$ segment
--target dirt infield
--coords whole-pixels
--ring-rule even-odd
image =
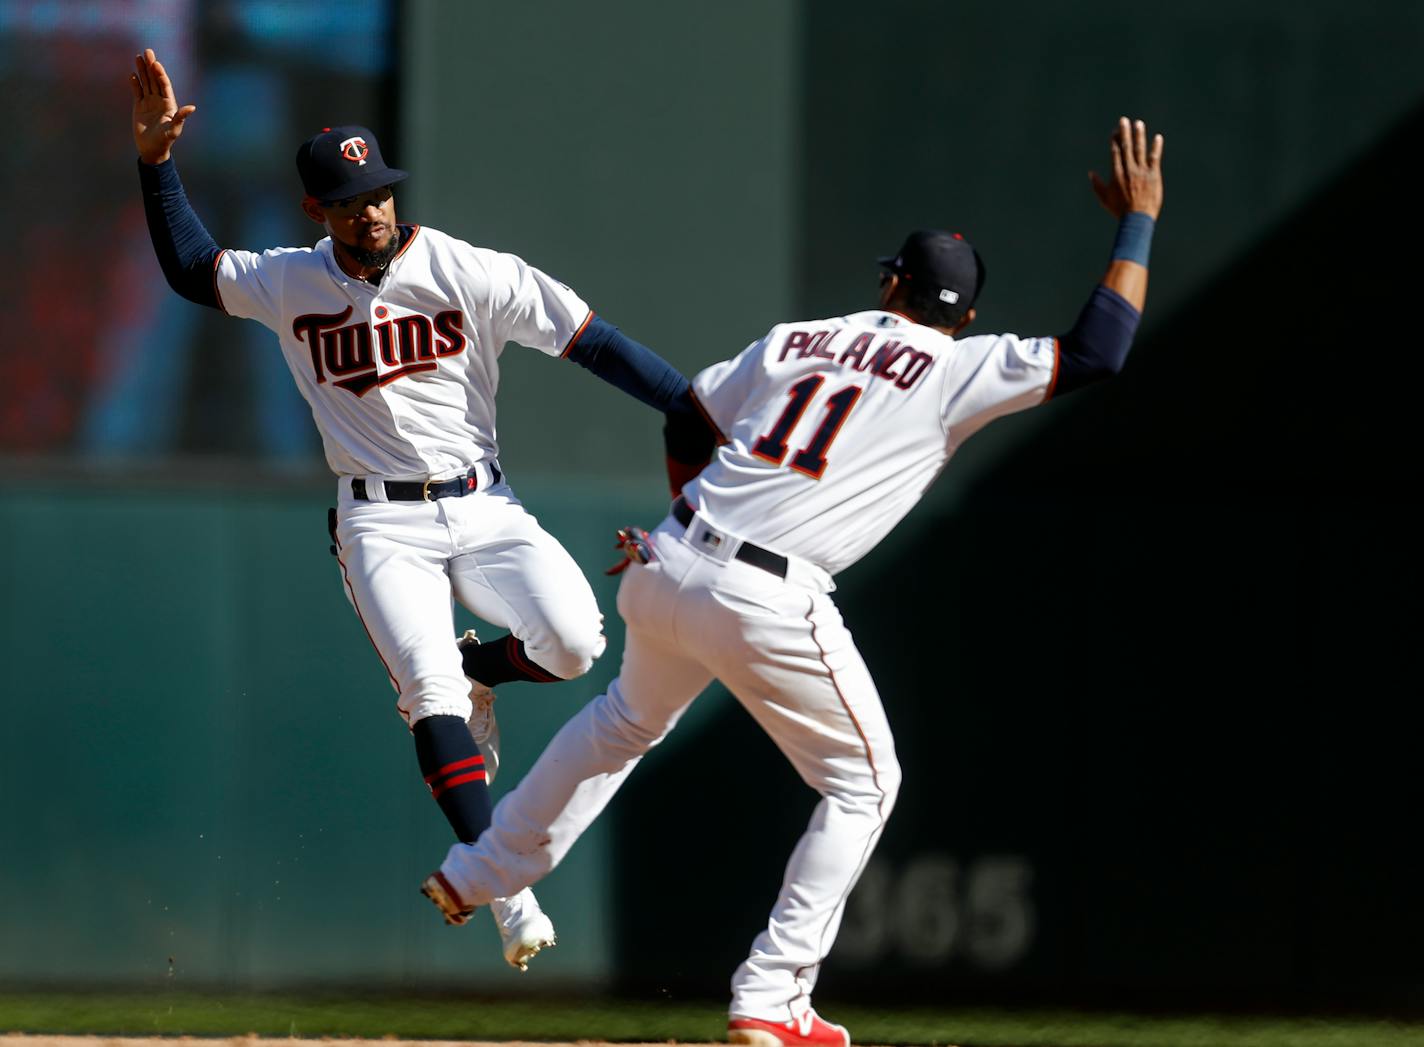
[[[560,1043],[517,1041],[447,1041],[429,1040],[409,1041],[393,1039],[366,1040],[339,1038],[304,1039],[290,1038],[262,1038],[254,1036],[211,1038],[185,1036],[171,1037],[129,1037],[8,1034],[0,1036],[0,1047],[172,1047],[176,1044],[187,1042],[209,1047],[221,1044],[227,1047],[252,1047],[259,1044],[269,1047],[274,1044],[281,1044],[285,1047],[360,1047],[367,1044],[382,1047],[666,1047],[674,1041],[664,1041],[657,1044],[612,1044],[605,1041],[579,1041],[575,1043]],[[715,1047],[710,1044],[686,1047]]]

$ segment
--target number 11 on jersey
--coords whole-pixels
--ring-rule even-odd
[[[827,466],[826,454],[863,390],[858,386],[852,385],[841,389],[827,398],[825,405],[825,416],[809,442],[793,456],[789,464],[791,468],[815,479],[820,479]],[[788,453],[788,439],[825,381],[824,375],[812,375],[794,384],[789,391],[790,401],[772,429],[753,443],[752,452],[755,456],[780,465]]]

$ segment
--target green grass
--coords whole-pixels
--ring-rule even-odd
[[[198,994],[158,990],[147,993],[0,993],[0,1032],[193,1036],[342,1037],[469,1040],[581,1040],[710,1042],[724,1038],[725,1014],[721,1004],[437,998]],[[1204,1016],[1162,1017],[1054,1011],[960,1010],[881,1010],[828,1004],[825,1013],[850,1027],[857,1044],[958,1044],[967,1047],[1406,1047],[1424,1047],[1424,1025],[1364,1020]]]

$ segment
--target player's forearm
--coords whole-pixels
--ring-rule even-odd
[[[1144,212],[1134,211],[1125,215],[1120,221],[1108,269],[1101,282],[1104,286],[1117,293],[1139,313],[1144,311],[1148,279],[1148,269],[1152,236],[1155,228],[1155,220]]]
[[[689,382],[683,375],[649,349],[624,335],[619,329],[595,315],[567,352],[567,357],[638,400],[663,412],[680,412],[682,399],[689,387]]]
[[[198,304],[220,308],[213,282],[213,267],[220,250],[191,207],[172,160],[153,166],[140,159],[138,163],[147,224],[160,266],[170,286],[183,297]]]
[[[1100,285],[1115,292],[1140,313],[1144,310],[1147,286],[1148,272],[1147,267],[1128,261],[1113,261],[1109,266]]]

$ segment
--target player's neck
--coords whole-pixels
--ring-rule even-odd
[[[929,323],[921,317],[897,307],[882,305],[881,310],[898,316],[913,324],[928,327],[950,337],[955,337],[966,326],[967,322],[952,326],[945,326]]]
[[[389,251],[381,261],[372,263],[359,259],[350,247],[333,237],[332,242],[334,255],[341,270],[354,278],[373,283],[377,283],[399,249],[402,233],[400,227],[396,225]]]

